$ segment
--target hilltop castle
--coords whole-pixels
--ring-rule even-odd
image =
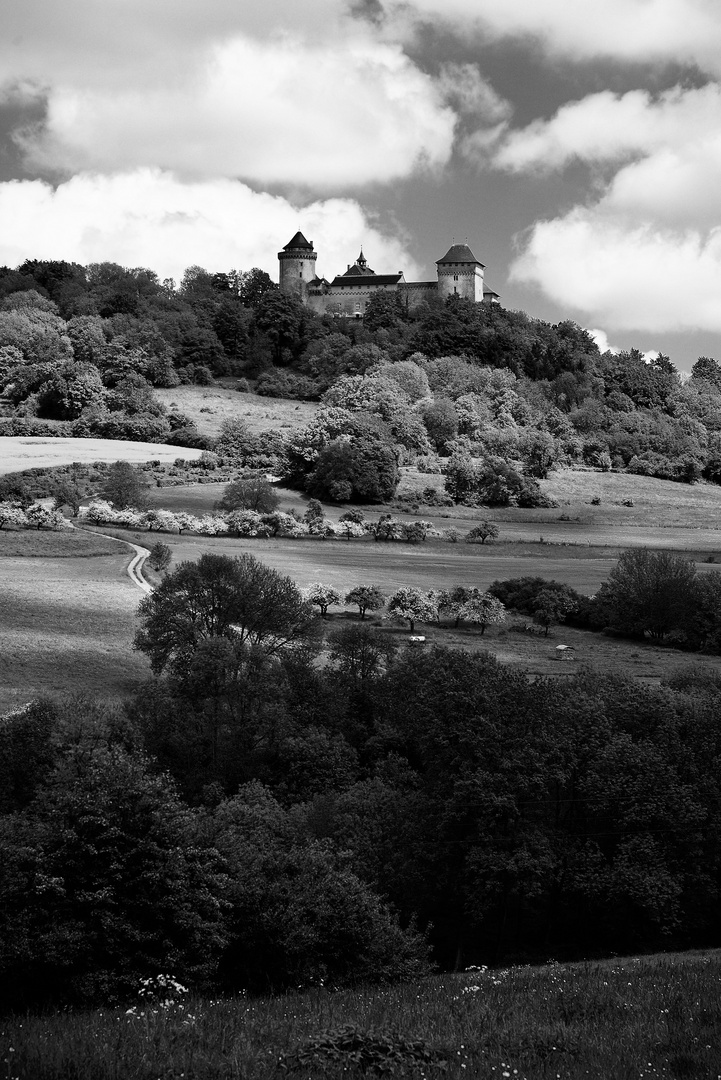
[[[475,302],[498,303],[500,297],[484,283],[484,265],[477,260],[467,244],[453,244],[445,255],[437,261],[437,281],[406,282],[402,270],[392,274],[376,274],[368,265],[362,250],[356,262],[330,282],[316,273],[317,252],[299,230],[278,254],[280,269],[280,288],[283,293],[294,296],[318,312],[358,318],[363,316],[368,300],[380,291],[399,294],[407,307],[414,307],[432,296],[459,295]]]

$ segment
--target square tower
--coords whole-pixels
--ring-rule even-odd
[[[476,259],[467,244],[454,244],[442,258],[437,261],[438,295],[444,298],[450,296],[457,295],[476,302],[484,302],[484,274],[485,266]]]

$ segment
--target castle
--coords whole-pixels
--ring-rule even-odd
[[[319,313],[362,319],[369,298],[380,292],[399,294],[405,305],[411,308],[434,296],[444,297],[459,295],[475,302],[498,303],[500,298],[484,281],[484,265],[477,260],[467,244],[453,244],[445,255],[437,261],[437,281],[406,282],[402,270],[392,274],[376,274],[368,265],[362,250],[356,262],[330,282],[316,273],[317,252],[299,230],[278,254],[280,269],[280,288],[283,293],[294,296]]]

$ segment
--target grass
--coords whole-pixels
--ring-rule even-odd
[[[265,432],[271,430],[279,430],[285,434],[307,424],[319,408],[319,403],[264,397],[216,386],[211,387],[181,386],[170,389],[155,389],[154,394],[168,409],[180,411],[193,420],[201,434],[214,437],[218,435],[223,419],[239,417],[245,421],[252,432]]]
[[[30,530],[5,530],[0,531],[0,559],[12,557],[53,559],[62,558],[79,558],[119,554],[118,544],[99,535],[79,530],[70,530],[61,532]]]
[[[82,689],[115,701],[126,697],[149,673],[147,662],[131,650],[137,607],[142,594],[130,581],[125,572],[132,551],[116,543],[79,531],[66,534],[28,532],[0,535],[0,603],[0,713],[43,694],[53,694]],[[13,554],[2,547],[9,540]],[[76,557],[70,557],[76,543]]]
[[[139,1080],[274,1080],[279,1077],[328,1078],[371,1076],[472,1078],[482,1080],[640,1080],[659,1077],[716,1080],[721,1076],[721,1013],[718,990],[721,979],[721,957],[715,951],[592,963],[467,972],[384,989],[365,988],[341,992],[318,990],[270,999],[192,1000],[164,1009],[134,1008],[11,1018],[0,1022],[0,1061],[7,1061],[7,1080],[116,1080],[130,1076]],[[370,1057],[389,1066],[387,1072],[364,1070],[342,1046],[354,1042],[357,1060]],[[427,1052],[424,1065],[409,1050],[410,1041]]]
[[[156,460],[172,462],[179,457],[198,458],[203,451],[166,444],[99,439],[0,436],[0,475],[17,472],[32,468],[46,468],[70,464],[74,462],[85,463],[127,461],[134,463]]]

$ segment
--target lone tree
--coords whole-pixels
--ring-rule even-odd
[[[346,594],[344,602],[347,605],[358,605],[361,620],[365,619],[366,611],[374,611],[382,609],[385,603],[385,596],[377,586],[357,585]]]
[[[225,487],[222,498],[216,503],[217,508],[229,512],[236,510],[252,510],[262,514],[275,512],[281,500],[270,483],[263,475],[253,477],[239,477],[232,481]]]
[[[146,504],[148,483],[141,472],[128,462],[118,461],[109,466],[106,478],[100,490],[101,497],[111,503],[115,509],[124,509],[130,507],[141,508]]]
[[[181,671],[187,669],[198,646],[210,638],[225,638],[242,645],[259,646],[272,655],[305,642],[312,632],[315,616],[294,582],[248,554],[233,558],[223,555],[205,554],[196,562],[183,562],[163,580],[156,590],[141,601],[138,612],[142,625],[135,637],[134,647],[147,655],[154,673],[159,674],[169,665]]]
[[[414,632],[415,622],[433,622],[437,617],[438,611],[436,603],[428,594],[417,588],[405,586],[398,589],[389,599],[387,609],[390,616],[398,621],[408,621],[410,625],[410,633]]]
[[[328,607],[335,604],[340,604],[342,601],[341,597],[337,590],[331,586],[318,582],[316,582],[307,587],[303,592],[304,597],[308,603],[318,607],[322,618],[326,619]]]
[[[167,545],[161,542],[157,542],[150,550],[150,554],[148,560],[152,569],[158,572],[166,570],[172,560],[172,549]]]
[[[479,542],[484,545],[487,540],[493,541],[499,537],[499,529],[498,525],[490,521],[483,521],[473,528],[466,534],[466,543],[472,543]]]

